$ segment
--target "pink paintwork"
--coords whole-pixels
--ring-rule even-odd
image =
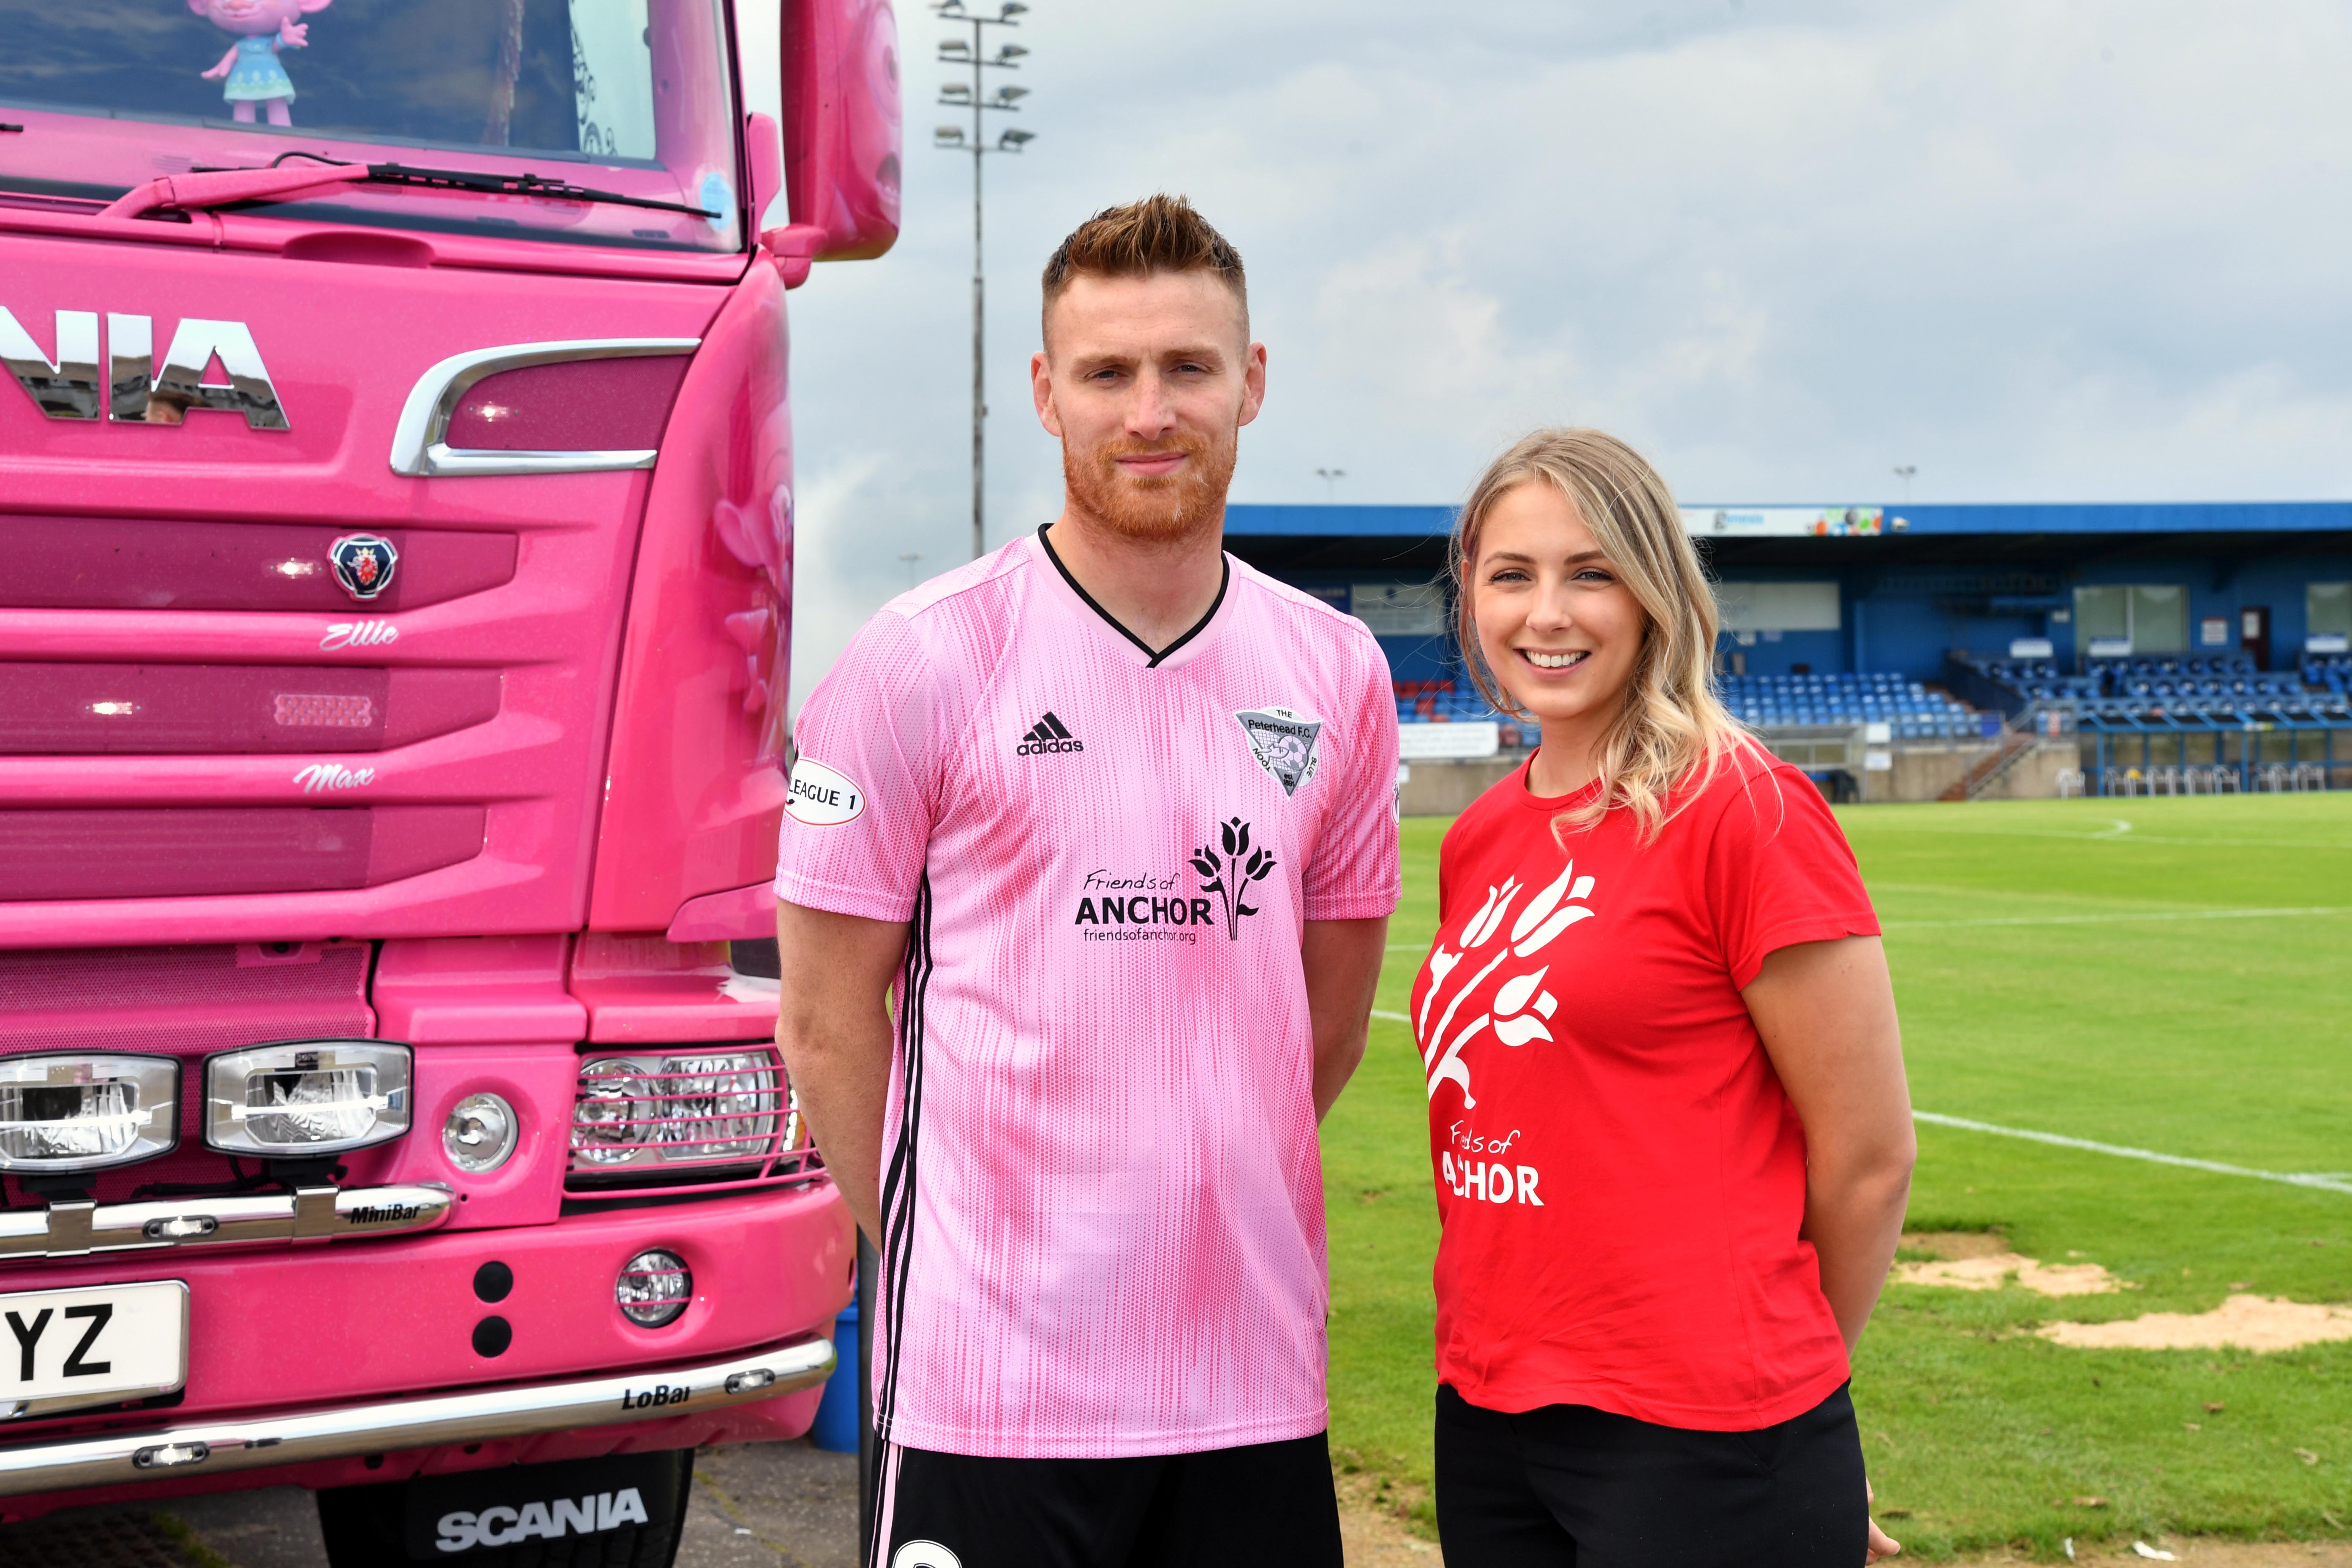
[[[812,61],[807,69],[787,74],[783,109],[787,130],[786,176],[794,224],[815,226],[824,239],[811,254],[823,260],[877,257],[893,243],[898,227],[901,190],[901,131],[897,24],[889,0],[805,0],[787,7],[786,58]]]
[[[786,115],[715,144],[713,107],[732,96],[713,7],[656,0],[646,126],[661,153],[575,167],[533,163],[499,144],[462,151],[40,109],[0,149],[0,303],[58,382],[89,385],[87,416],[0,384],[0,1053],[130,1050],[184,1063],[179,1147],[87,1183],[101,1205],[153,1186],[219,1190],[232,1168],[201,1136],[205,1057],[259,1041],[378,1037],[413,1047],[412,1131],[338,1158],[342,1186],[441,1184],[454,1195],[448,1220],[426,1234],[0,1262],[0,1292],[177,1279],[193,1293],[188,1388],[173,1410],[104,1415],[116,1426],[648,1368],[826,1334],[848,1291],[854,1234],[820,1163],[778,1154],[628,1207],[626,1181],[572,1160],[569,1142],[583,1054],[759,1049],[773,1031],[773,986],[734,972],[726,942],[770,932],[793,575],[784,293],[814,258],[878,255],[897,232],[898,140],[894,26],[881,0],[785,0]],[[350,1460],[0,1500],[0,1521],[89,1501],[272,1484],[351,1485],[447,1469],[797,1435],[814,1415],[814,1390],[709,1415]],[[394,472],[393,437],[421,376],[457,355],[583,339],[691,341],[693,352],[537,363],[485,376],[456,396],[435,438],[477,455],[656,451],[651,468],[434,475]],[[166,366],[177,332],[246,331],[287,427],[195,405],[176,425],[106,414]],[[340,159],[561,177],[657,202],[728,202],[713,218],[578,201],[362,186],[321,167],[260,168],[296,145]],[[650,1246],[688,1258],[697,1295],[678,1323],[643,1330],[614,1309],[615,1272]],[[440,1134],[459,1100],[489,1092],[514,1108],[520,1143],[496,1171],[459,1170]],[[307,0],[191,1],[223,26],[299,44]],[[331,552],[354,535],[394,564],[388,587],[363,598],[336,579]],[[100,1426],[95,1411],[16,1423],[0,1442],[58,1441]],[[251,390],[234,336],[196,374]],[[490,1260],[514,1271],[513,1295],[489,1308],[470,1282]],[[490,1310],[514,1325],[511,1346],[484,1357],[470,1336]],[[751,246],[747,223],[782,193],[793,222]],[[7,1176],[0,1204],[44,1202]],[[100,333],[87,374],[67,349]]]
[[[779,763],[788,638],[781,634],[781,609],[790,602],[792,493],[782,283],[768,268],[754,268],[704,332],[705,347],[679,390],[671,425],[705,433],[693,458],[657,468],[638,552],[609,761],[611,789],[603,819],[588,924],[601,929],[663,931],[688,898],[752,883],[772,861],[784,791]],[[766,613],[778,632],[745,649],[729,618]]]

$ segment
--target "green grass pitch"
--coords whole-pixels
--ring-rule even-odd
[[[1872,806],[1841,812],[1886,931],[1915,1104],[1921,1110],[2277,1173],[2352,1173],[2352,795]],[[2352,1536],[2352,1341],[2283,1352],[2078,1350],[2035,1335],[2042,1322],[2212,1310],[2232,1288],[2303,1301],[2352,1300],[2352,1195],[1925,1124],[1909,1220],[1913,1229],[2000,1230],[2016,1251],[2047,1261],[2095,1260],[2130,1286],[2120,1293],[2048,1299],[2011,1285],[1992,1293],[1891,1286],[1858,1353],[1853,1391],[1879,1505],[1909,1553],[1931,1558],[2008,1542],[2060,1560],[2063,1542],[2124,1544],[2166,1532],[2311,1538]],[[1365,1064],[1323,1130],[1330,1240],[1332,1442],[1340,1465],[1370,1472],[1425,1524],[1430,1513],[1431,1263],[1436,1235],[1421,1068],[1405,1025],[1376,1016]],[[1403,824],[1405,888],[1377,1008],[1400,1015],[1434,923],[1436,854],[1444,821]]]

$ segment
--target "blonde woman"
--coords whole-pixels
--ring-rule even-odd
[[[1876,921],[1848,845],[1813,785],[1741,731],[1709,686],[1717,619],[1711,593],[1664,482],[1636,452],[1601,432],[1564,428],[1529,435],[1491,466],[1463,510],[1456,537],[1460,642],[1483,692],[1540,726],[1541,748],[1455,822],[1440,854],[1440,931],[1410,1003],[1426,1073],[1443,1235],[1437,1259],[1436,1509],[1450,1568],[1811,1567],[1874,1561],[1899,1549],[1872,1524],[1847,1369],[1899,1235],[1915,1149],[1895,1008]]]

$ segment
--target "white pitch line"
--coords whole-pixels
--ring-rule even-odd
[[[1968,1119],[1914,1110],[1915,1120],[1937,1125],[2026,1140],[2052,1145],[2201,1171],[2352,1194],[2352,1183],[2333,1173],[2278,1173],[2040,1131],[2006,1127]]]
[[[1967,928],[1983,928],[2225,920],[2326,917],[2352,914],[2352,906],[2309,906],[2062,915],[1971,918],[1948,920],[1887,920],[1881,922],[1885,931]],[[1387,952],[1424,952],[1423,944],[1388,944]]]
[[[1377,1009],[1372,1009],[1371,1016],[1383,1019],[1410,1024],[1411,1020],[1408,1015]]]
[[[1917,921],[1883,921],[1883,930],[1895,930],[2059,925],[2335,916],[2352,913],[2352,906],[2315,906],[2309,907],[2243,908],[2175,911],[2004,917]]]
[[[2035,1131],[2012,1128],[1915,1109],[1915,1120],[1930,1124],[2021,1139],[2066,1148],[2218,1173],[2352,1194],[2352,1181],[2340,1173],[2279,1173]],[[1412,1021],[1407,1015],[1373,1008],[1371,1016],[1409,1025]]]

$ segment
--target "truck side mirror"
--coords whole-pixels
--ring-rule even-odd
[[[782,95],[785,184],[793,224],[761,237],[791,280],[812,259],[857,259],[881,256],[895,242],[900,224],[901,134],[897,27],[890,0],[783,0]]]

